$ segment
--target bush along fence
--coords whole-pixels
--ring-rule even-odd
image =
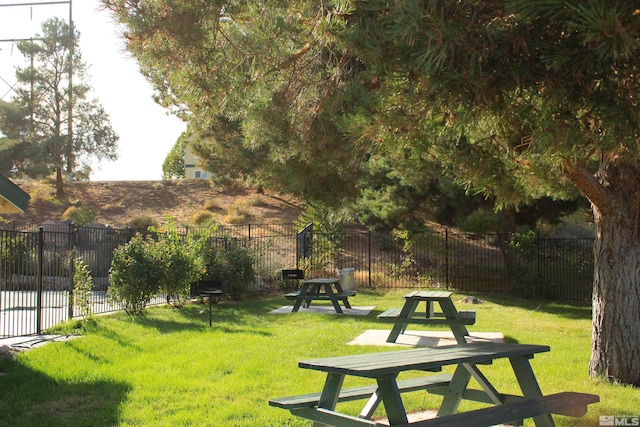
[[[292,225],[253,225],[211,228],[172,227],[172,239],[181,239],[178,246],[184,246],[189,235],[200,236],[205,257],[195,267],[213,277],[233,282],[233,297],[249,292],[269,292],[281,290],[289,284],[281,282],[281,269],[304,268],[307,277],[337,276],[340,269],[353,267],[356,286],[363,288],[445,288],[465,293],[484,292],[512,292],[535,298],[587,302],[591,300],[593,273],[593,239],[546,239],[534,233],[518,235],[481,235],[453,233],[449,230],[416,233],[400,232],[388,234],[359,230],[350,230],[333,234],[315,233],[312,224],[299,231]],[[176,272],[174,266],[185,263],[184,254],[176,254],[163,232],[95,226],[76,227],[71,223],[53,223],[34,228],[11,223],[0,225],[0,337],[36,334],[70,318],[123,309],[136,311],[122,295],[132,296],[131,289],[125,288],[136,274],[125,277],[113,274],[113,268],[132,261],[121,257],[134,255],[121,253],[121,248],[140,233],[165,252],[154,260],[172,274]],[[180,303],[186,284],[172,288],[172,280],[157,279],[157,283],[138,295],[143,304]],[[84,293],[77,289],[82,284]]]

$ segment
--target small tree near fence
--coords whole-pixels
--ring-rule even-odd
[[[194,235],[180,236],[171,221],[162,233],[156,233],[157,240],[137,234],[128,244],[116,248],[110,272],[110,286],[108,294],[111,301],[121,304],[129,314],[141,315],[148,301],[159,293],[165,294],[169,303],[179,308],[189,295],[189,286],[191,282],[202,279],[209,280],[221,280],[227,282],[230,296],[236,299],[246,291],[247,285],[255,279],[253,260],[246,249],[234,241],[221,248],[215,248],[209,245],[209,240],[202,236]]]
[[[204,260],[200,257],[207,240],[193,234],[183,236],[179,234],[173,220],[168,218],[169,222],[164,228],[162,233],[158,234],[158,240],[154,246],[152,254],[156,257],[162,271],[158,290],[167,296],[167,303],[179,307],[189,296],[189,284],[197,279],[204,266]]]
[[[107,294],[110,301],[121,304],[129,315],[142,315],[148,301],[158,292],[163,273],[160,262],[154,254],[154,247],[155,243],[150,237],[144,238],[140,234],[136,234],[128,243],[115,249],[110,274],[110,286]]]
[[[205,268],[202,279],[209,280],[221,280],[227,283],[229,295],[232,299],[237,299],[246,291],[247,285],[255,280],[255,272],[253,266],[253,260],[247,249],[239,245],[237,241],[230,240],[224,249],[206,248],[202,251]]]
[[[15,234],[14,236],[10,235],[5,235],[0,238],[0,270],[2,271],[8,276],[15,274],[24,274],[29,268],[29,264],[31,261],[30,249],[25,235],[21,234]]]
[[[86,321],[90,320],[92,316],[92,298],[93,279],[86,263],[80,258],[76,258],[74,262],[73,289],[73,298],[74,306],[79,307],[82,318]]]

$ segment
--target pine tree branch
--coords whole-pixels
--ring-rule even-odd
[[[564,171],[566,176],[576,187],[599,211],[604,212],[609,211],[611,204],[611,197],[607,189],[597,180],[595,176],[582,165],[566,158],[563,162]]]

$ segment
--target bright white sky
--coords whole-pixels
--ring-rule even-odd
[[[100,10],[100,0],[75,0],[71,3],[74,25],[80,33],[80,49],[83,60],[89,67],[90,84],[95,92],[93,96],[98,99],[109,115],[112,126],[120,137],[118,153],[120,158],[114,162],[103,161],[101,165],[95,165],[91,181],[142,180],[161,180],[162,164],[167,154],[186,127],[185,123],[171,115],[153,101],[151,87],[139,72],[137,62],[125,51],[123,42],[119,39],[117,26],[108,11]],[[9,7],[0,7],[0,40],[31,37],[41,32],[41,22],[54,16],[69,21],[69,4]],[[16,83],[14,68],[24,60],[13,43],[3,42],[0,46],[0,99],[10,100],[10,86]],[[48,2],[53,0],[0,0],[0,6],[6,4]]]

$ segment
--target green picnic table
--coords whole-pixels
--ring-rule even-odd
[[[343,310],[340,306],[340,301],[347,308],[351,308],[348,298],[356,295],[356,291],[345,291],[341,286],[339,278],[315,278],[302,281],[300,290],[285,294],[286,298],[295,301],[292,312],[297,312],[302,304],[308,308],[312,301],[330,301],[337,313],[342,314]]]
[[[458,344],[466,343],[466,338],[469,334],[465,325],[471,325],[475,323],[475,311],[458,311],[451,299],[452,292],[445,291],[412,291],[404,296],[405,302],[402,308],[391,308],[377,316],[378,320],[388,323],[395,323],[386,341],[390,343],[395,343],[400,334],[404,333],[409,324],[433,325],[449,325]],[[416,311],[420,303],[426,303],[425,311],[420,313]],[[439,306],[441,311],[436,313],[435,308],[436,302]]]
[[[273,399],[269,400],[269,405],[289,410],[294,415],[314,421],[314,426],[359,427],[401,426],[405,427],[466,426],[481,427],[533,418],[537,427],[551,427],[555,425],[551,413],[579,417],[587,413],[587,405],[600,401],[598,395],[570,392],[543,395],[529,361],[538,353],[548,352],[551,348],[543,345],[486,343],[480,344],[467,344],[325,358],[300,361],[298,367],[327,373],[322,392]],[[410,423],[401,397],[401,393],[423,390],[444,396],[436,418]],[[492,384],[482,372],[480,366],[490,365],[497,359],[508,359],[512,367],[514,378],[521,390],[522,395],[512,395],[499,392],[496,384]],[[337,403],[358,399],[369,399],[358,417],[335,411]],[[417,379],[398,381],[398,374],[408,371],[438,372],[447,366],[456,366],[454,375],[442,374],[425,376]],[[341,388],[347,375],[371,379],[376,384],[349,389]],[[456,413],[462,399],[478,401],[494,405],[482,409]],[[375,409],[381,402],[384,406],[389,425],[370,420]],[[468,388],[472,376],[482,389]]]

